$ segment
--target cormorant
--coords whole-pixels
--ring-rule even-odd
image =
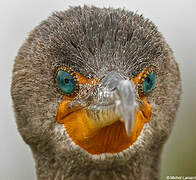
[[[15,60],[11,90],[18,129],[25,142],[30,146],[35,160],[37,177],[39,180],[88,179],[92,180],[101,179],[119,180],[123,179],[136,180],[155,180],[159,178],[160,157],[163,145],[171,132],[179,102],[181,91],[181,85],[179,69],[172,52],[162,35],[151,21],[138,14],[125,10],[109,8],[85,7],[73,7],[65,11],[55,12],[47,19],[41,22],[29,35],[20,49]]]

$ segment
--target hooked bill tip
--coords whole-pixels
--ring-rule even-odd
[[[127,135],[130,136],[134,126],[134,122],[135,106],[136,102],[135,101],[135,97],[134,86],[131,81],[126,80],[122,80],[119,82],[118,89],[117,87],[119,95],[121,104],[121,113],[123,118],[124,124],[125,122],[125,127]]]
[[[125,121],[124,124],[125,122],[125,129],[128,136],[130,136],[132,132],[134,125],[134,119],[132,115],[130,116],[129,117],[129,118],[124,117]]]

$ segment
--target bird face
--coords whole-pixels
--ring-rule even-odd
[[[57,85],[64,95],[64,98],[59,106],[56,118],[58,123],[64,124],[67,133],[74,142],[82,148],[91,154],[112,153],[118,153],[130,147],[135,142],[141,131],[145,123],[146,123],[150,120],[152,111],[150,104],[146,99],[147,94],[151,92],[155,84],[155,68],[149,67],[145,69],[134,78],[130,79],[127,77],[122,77],[118,72],[111,72],[100,79],[91,78],[91,79],[86,78],[80,74],[74,72],[66,67],[58,67],[56,75]],[[136,90],[138,95],[139,103],[137,103],[135,98],[136,94]],[[80,94],[80,90],[82,93],[87,92],[84,94]]]
[[[149,152],[153,149],[159,149],[170,133],[178,104],[180,93],[180,80],[178,67],[172,53],[164,39],[152,22],[136,14],[122,10],[106,9],[83,7],[76,7],[63,12],[56,13],[44,21],[31,32],[28,38],[20,49],[15,61],[12,85],[12,95],[18,128],[23,138],[31,147],[34,152],[48,151],[56,156],[67,156],[71,154],[75,157],[94,157],[106,155],[119,158],[123,153],[134,154],[134,152]]]

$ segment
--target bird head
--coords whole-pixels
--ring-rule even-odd
[[[12,95],[18,128],[25,142],[30,145],[34,154],[48,152],[55,158],[72,156],[77,160],[95,159],[115,159],[131,157],[135,152],[143,154],[148,153],[153,149],[159,149],[170,134],[179,102],[180,90],[180,82],[179,71],[172,52],[163,37],[152,22],[134,13],[118,9],[118,10],[83,6],[72,8],[63,12],[56,12],[34,29],[21,47],[16,58],[13,72]]]

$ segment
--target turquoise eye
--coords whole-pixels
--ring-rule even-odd
[[[153,71],[147,75],[144,80],[142,84],[142,89],[144,93],[148,93],[151,92],[155,85],[156,76],[154,71]]]
[[[76,88],[77,90],[76,81],[72,75],[68,72],[64,70],[59,70],[57,73],[57,82],[58,86],[61,90],[61,91],[67,95],[71,95],[75,92]]]

